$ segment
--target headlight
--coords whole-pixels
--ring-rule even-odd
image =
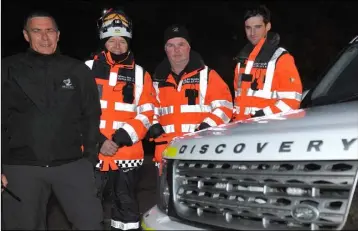
[[[168,212],[168,206],[170,194],[168,183],[167,174],[167,160],[163,158],[161,164],[160,162],[159,171],[160,174],[159,179],[159,193],[158,198],[157,205],[161,211],[167,214]]]

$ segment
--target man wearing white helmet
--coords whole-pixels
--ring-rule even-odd
[[[98,189],[98,194],[102,200],[104,188],[110,188],[113,198],[111,217],[111,229],[130,230],[139,229],[139,209],[136,192],[138,169],[143,163],[144,153],[141,141],[145,136],[152,123],[154,113],[155,93],[150,75],[140,66],[135,63],[134,55],[130,49],[130,41],[132,37],[132,25],[130,20],[123,11],[112,9],[105,11],[98,24],[101,51],[94,55],[93,59],[85,61],[94,73],[98,89],[102,112],[100,126],[99,154],[97,160],[92,160],[96,168],[96,182]]]

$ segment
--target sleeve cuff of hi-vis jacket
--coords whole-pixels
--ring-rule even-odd
[[[208,117],[204,119],[202,123],[205,123],[212,127],[218,126],[217,125],[217,124],[214,120],[209,117]]]
[[[130,136],[126,130],[122,128],[119,128],[115,133],[113,136],[113,141],[119,146],[129,146],[133,145],[134,142],[132,140]]]

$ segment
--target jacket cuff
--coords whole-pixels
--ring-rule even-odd
[[[101,133],[100,132],[99,140],[99,144],[102,145],[108,138],[104,135]]]
[[[133,145],[133,142],[131,138],[127,132],[122,128],[121,128],[117,130],[113,136],[112,140],[120,147],[123,146],[129,146]]]
[[[83,156],[88,159],[91,163],[95,165],[99,160],[98,158],[99,150],[99,144],[97,144],[95,145],[90,147],[84,148]]]
[[[156,139],[157,138],[163,134],[165,133],[165,132],[161,124],[159,123],[157,123],[153,125],[149,128],[148,134],[149,132],[149,137],[152,138]]]

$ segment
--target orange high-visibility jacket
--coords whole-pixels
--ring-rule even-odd
[[[115,64],[109,55],[103,52],[94,57],[94,59],[86,61],[87,66],[91,68],[94,73],[100,96],[100,101],[102,110],[102,114],[100,124],[100,130],[102,134],[102,143],[107,139],[112,140],[112,136],[117,129],[122,128],[128,133],[134,145],[121,147],[113,157],[105,156],[99,153],[99,162],[97,165],[102,171],[117,170],[118,166],[124,168],[130,168],[139,166],[143,163],[144,153],[141,140],[144,138],[153,121],[154,109],[154,104],[156,103],[155,94],[151,77],[141,66],[135,64],[133,54],[129,53],[128,57],[119,64]],[[125,86],[130,84],[129,92]]]
[[[169,61],[166,59],[158,66],[153,77],[153,82],[156,93],[157,100],[159,104],[155,109],[155,114],[153,124],[160,123],[163,127],[169,142],[175,135],[179,136],[186,133],[194,132],[203,121],[212,127],[222,124],[227,123],[231,120],[233,108],[232,97],[229,88],[216,71],[206,66],[202,61],[200,55],[193,51],[191,51],[189,63],[183,71],[180,81],[175,79],[172,73]],[[160,163],[162,152],[167,145],[157,145],[155,152],[155,161]],[[163,141],[162,137],[160,140]]]
[[[302,96],[302,85],[300,77],[293,58],[285,49],[277,46],[279,39],[277,34],[269,33],[267,37],[262,39],[255,47],[249,44],[242,50],[237,58],[239,61],[235,67],[234,84],[235,95],[234,104],[234,121],[242,120],[253,117],[260,116],[269,115],[277,113],[284,112],[299,108]]]

